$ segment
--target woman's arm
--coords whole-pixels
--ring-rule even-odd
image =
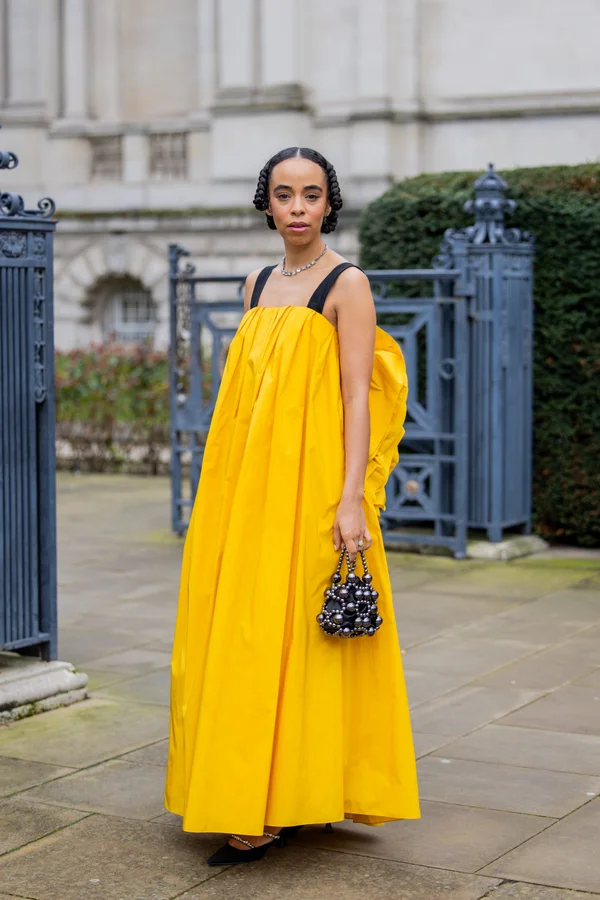
[[[345,544],[353,561],[358,549],[357,543],[360,538],[364,540],[363,551],[370,546],[371,537],[367,529],[362,504],[370,438],[369,393],[373,367],[376,324],[376,312],[368,279],[358,268],[351,268],[342,273],[336,285],[340,299],[336,302],[337,326],[339,340],[341,384],[344,414],[345,474],[344,486],[334,528],[334,545],[336,550]]]

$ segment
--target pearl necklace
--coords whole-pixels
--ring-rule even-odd
[[[314,259],[310,262],[294,270],[286,270],[285,265],[286,257],[284,255],[281,261],[281,271],[282,275],[287,276],[291,276],[299,274],[300,272],[309,268],[315,265],[323,256],[328,249],[328,247],[325,243],[324,248],[320,254]]]

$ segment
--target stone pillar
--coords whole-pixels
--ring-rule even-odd
[[[206,182],[209,166],[210,142],[211,108],[215,100],[215,91],[217,56],[215,41],[216,31],[216,13],[214,0],[196,0],[197,58],[197,107],[189,116],[190,132],[188,138],[188,156],[189,178],[195,183]]]
[[[298,64],[300,55],[302,28],[301,18],[307,18],[306,5],[290,2],[281,3],[281,0],[262,0],[261,9],[259,45],[260,70],[259,75],[261,87],[298,84],[301,80]]]
[[[63,118],[75,122],[82,122],[88,118],[88,62],[86,0],[63,0],[62,69],[63,107],[62,113]]]
[[[124,183],[140,184],[146,182],[149,177],[149,143],[147,135],[138,133],[128,133],[123,136],[123,179]]]
[[[303,88],[296,80],[298,51],[291,49],[297,39],[296,21],[306,14],[306,5],[266,0],[217,0],[217,80],[211,134],[210,165],[211,177],[218,180],[245,179],[250,189],[260,168],[270,155],[285,146],[309,143],[310,131]],[[239,153],[239,141],[243,141],[244,153]]]
[[[396,150],[392,157],[393,177],[407,177],[416,175],[423,170],[423,145],[425,125],[420,117],[422,109],[421,57],[422,51],[421,21],[422,9],[421,0],[395,0],[391,6],[390,30],[391,54],[389,59],[392,103],[394,112],[395,132],[394,142]]]
[[[357,34],[358,52],[356,60],[356,99],[359,110],[372,112],[389,111],[389,56],[390,46],[388,0],[371,0],[368,4],[358,1],[356,10],[357,18]]]
[[[382,192],[389,185],[391,173],[391,136],[392,132],[389,63],[391,44],[389,29],[390,0],[371,0],[368,4],[358,2],[355,7],[356,17],[356,48],[354,93],[349,131],[350,143],[349,168],[353,183],[352,203],[361,205],[372,197]]]
[[[198,83],[198,115],[208,119],[209,110],[214,100],[216,68],[217,57],[215,43],[216,25],[214,0],[197,0],[197,53],[198,67],[197,71]]]
[[[119,39],[118,0],[102,0],[93,4],[92,11],[94,74],[91,93],[92,97],[92,110],[95,117],[101,121],[113,123],[119,122],[121,114],[120,91]]]
[[[42,68],[39,50],[42,40],[48,40],[48,35],[42,32],[42,28],[44,16],[39,14],[34,0],[5,0],[0,6],[3,22],[3,42],[0,46],[0,66],[3,71],[2,79],[4,83],[4,102],[14,111],[23,113],[25,118],[35,118],[42,110],[46,84],[42,76]]]
[[[217,0],[216,26],[217,38],[216,42],[217,52],[217,85],[219,94],[227,95],[231,91],[247,93],[256,85],[258,72],[257,33],[257,18],[259,14],[259,7],[255,0]]]

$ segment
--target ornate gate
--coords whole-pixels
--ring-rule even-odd
[[[54,204],[49,199],[41,200],[38,211],[25,210],[21,196],[3,192],[0,196],[0,649],[40,654],[47,660],[56,657],[56,545],[53,353],[52,273],[54,221],[50,219],[54,212]],[[12,169],[18,164],[13,153],[0,152],[0,169]]]
[[[531,397],[532,242],[529,237],[504,229],[503,216],[511,201],[505,199],[506,184],[491,170],[476,183],[475,226],[459,231],[447,231],[435,269],[368,271],[380,326],[401,344],[407,367],[409,384],[407,416],[399,461],[386,486],[386,508],[381,517],[382,532],[387,545],[426,544],[448,548],[457,559],[466,556],[467,527],[486,529],[491,540],[500,540],[503,528],[518,526],[527,531],[530,527]],[[175,244],[170,246],[172,529],[184,533],[198,482],[204,445],[219,387],[227,345],[236,332],[243,309],[244,276],[202,275],[186,259],[188,251]],[[518,472],[517,487],[506,478],[509,465]],[[518,333],[518,347],[511,339]]]
[[[466,370],[466,293],[457,293],[460,272],[451,268],[419,271],[368,271],[380,325],[401,344],[406,362],[410,388],[401,460],[388,481],[386,510],[380,518],[385,541],[390,544],[411,542],[430,543],[448,547],[458,556],[464,555],[467,509],[466,486],[467,413]],[[171,408],[172,448],[172,526],[177,533],[184,533],[202,465],[203,449],[219,387],[227,344],[235,334],[243,306],[242,294],[245,276],[200,276],[191,265],[181,264],[187,252],[175,244],[170,247],[171,279]],[[235,300],[201,299],[198,294],[208,288],[214,293],[228,284],[238,294]],[[401,286],[416,283],[427,286],[427,295],[414,299],[401,296]],[[190,472],[186,485],[184,469]]]

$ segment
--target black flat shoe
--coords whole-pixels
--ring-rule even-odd
[[[240,863],[247,863],[259,860],[263,858],[270,847],[276,843],[280,846],[284,846],[284,839],[278,835],[264,832],[265,835],[271,837],[272,840],[262,845],[256,846],[237,835],[231,835],[231,837],[247,845],[249,849],[244,850],[234,847],[227,842],[206,860],[207,864],[211,866],[221,866],[234,865]]]

